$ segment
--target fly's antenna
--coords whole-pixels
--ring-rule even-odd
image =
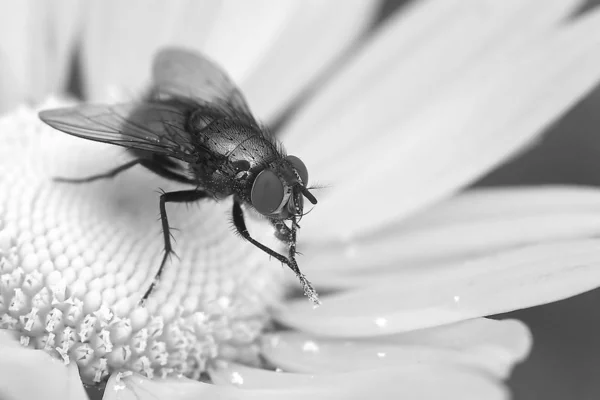
[[[317,200],[310,192],[305,186],[301,186],[301,192],[313,205],[317,204]]]

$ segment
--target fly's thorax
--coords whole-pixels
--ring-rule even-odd
[[[199,148],[214,155],[223,157],[229,162],[236,162],[244,160],[250,163],[250,169],[281,156],[275,143],[257,126],[246,124],[240,121],[227,118],[215,119],[211,121],[204,114],[197,117],[193,115],[190,119],[190,124],[193,136]]]

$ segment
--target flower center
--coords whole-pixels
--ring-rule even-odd
[[[231,201],[202,200],[198,205],[168,204],[167,211],[174,237],[173,246],[178,256],[168,260],[159,283],[143,306],[138,305],[141,297],[154,278],[163,254],[163,242],[158,214],[158,187],[167,191],[188,189],[157,177],[138,166],[113,178],[77,184],[52,181],[54,177],[80,178],[105,172],[132,159],[122,148],[71,137],[42,125],[34,111],[24,109],[0,120],[1,147],[0,152],[0,328],[19,330],[22,345],[44,350],[65,361],[77,363],[84,383],[100,382],[111,373],[133,371],[152,377],[177,375],[198,378],[209,362],[222,359],[258,362],[258,338],[269,321],[268,309],[282,297],[282,267],[233,233],[230,224]],[[279,246],[269,228],[246,213],[249,229],[258,240],[275,249]]]

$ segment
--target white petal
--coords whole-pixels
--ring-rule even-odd
[[[265,337],[262,354],[270,363],[288,371],[308,373],[329,373],[416,366],[421,365],[445,365],[454,367],[475,369],[501,379],[507,378],[515,362],[522,360],[529,350],[531,342],[530,334],[526,327],[518,321],[497,322],[495,327],[501,327],[508,336],[501,338],[497,335],[490,335],[489,328],[483,330],[468,325],[470,321],[448,327],[435,328],[387,337],[370,338],[366,340],[345,340],[321,338],[295,332],[276,333]],[[440,333],[449,331],[460,338],[458,343],[448,343],[448,339],[439,340]],[[464,335],[457,334],[464,330]],[[473,341],[467,343],[467,338]]]
[[[370,23],[381,2],[382,1],[347,0],[342,3],[337,1],[303,0],[286,26],[272,38],[274,42],[247,78],[243,80],[242,87],[247,96],[251,107],[262,119],[269,119],[273,114],[285,109],[292,97],[304,90],[322,72],[342,55]]]
[[[342,71],[289,127],[290,139],[286,144],[289,151],[301,155],[315,179],[333,187],[318,194],[320,203],[303,223],[304,235],[312,240],[352,237],[402,218],[464,186],[537,138],[541,131],[589,91],[600,78],[600,53],[597,40],[600,29],[600,12],[594,12],[570,23],[562,21],[576,3],[561,1],[546,2],[543,11],[537,1],[460,1],[426,2],[407,18],[398,18],[386,26],[366,48],[358,54],[348,68]]]
[[[322,374],[318,375],[314,374],[287,373],[259,368],[255,368],[232,362],[220,362],[213,366],[208,370],[212,381],[218,385],[229,385],[239,387],[245,389],[263,389],[286,388],[309,386],[330,385],[333,381],[334,377],[342,374]]]
[[[292,302],[278,311],[277,318],[286,325],[311,333],[329,336],[352,337],[382,335],[435,326],[475,317],[495,314],[543,304],[567,298],[600,286],[600,240],[582,240],[554,242],[510,250],[471,261],[424,271],[410,270],[381,284],[366,288],[322,297],[322,306],[313,310],[304,299]]]
[[[486,318],[478,318],[445,325],[397,334],[361,339],[372,342],[393,343],[404,345],[433,345],[445,348],[467,351],[473,351],[484,348],[494,349],[498,356],[502,355],[514,363],[521,362],[527,357],[531,349],[532,343],[531,333],[525,324],[517,320],[494,320]]]
[[[444,398],[477,399],[504,399],[508,397],[506,390],[500,385],[481,374],[439,366],[414,366],[403,368],[394,368],[334,374],[300,374],[269,371],[251,368],[231,363],[233,364],[222,364],[211,370],[210,376],[217,384],[235,386],[245,390],[239,390],[239,399],[259,399],[268,394],[278,395],[286,399],[307,399],[363,399],[375,396],[379,399],[396,399],[403,398],[428,400]]]
[[[66,367],[63,362],[52,357],[43,351],[22,347],[18,341],[18,335],[0,328],[0,399],[5,400],[42,399],[57,400],[87,400],[88,398],[83,388],[76,363],[72,362]]]
[[[248,95],[250,105],[260,117],[266,118],[285,105],[288,100],[339,55],[365,27],[379,3],[355,0],[341,7],[335,2],[284,0],[275,2],[267,0],[249,2],[236,0],[195,2],[181,0],[172,2],[154,1],[149,4],[145,1],[129,2],[125,5],[117,0],[107,1],[94,1],[90,7],[84,47],[90,98],[95,99],[107,98],[107,88],[123,86],[130,97],[135,97],[149,78],[150,64],[153,55],[158,48],[167,44],[184,46],[203,51],[223,66]]]
[[[64,0],[49,2],[26,1],[0,1],[0,112],[16,106],[24,101],[36,102],[41,100],[50,92],[64,89],[69,65],[79,18],[79,3],[75,0]]]
[[[103,400],[147,400],[170,399],[176,400],[193,399],[198,399],[205,395],[209,398],[218,398],[220,399],[235,398],[226,396],[227,391],[220,392],[212,385],[184,378],[158,379],[149,379],[136,374],[132,375],[115,373],[110,377],[105,389]]]
[[[83,66],[85,70],[86,95],[93,100],[112,100],[110,90],[117,88],[122,89],[131,99],[140,95],[139,90],[146,84],[149,77],[152,57],[158,48],[170,43],[193,47],[202,46],[213,24],[217,18],[221,2],[217,0],[199,1],[200,2],[184,1],[165,2],[159,0],[149,1],[130,1],[126,3],[114,0],[99,0],[88,2],[85,27],[83,34]]]
[[[600,190],[590,186],[550,185],[542,186],[523,186],[471,189],[438,204],[404,221],[402,226],[408,229],[425,226],[447,224],[455,222],[499,218],[500,216],[526,214],[534,215],[555,212],[562,212],[566,209],[577,209],[583,212],[599,209]]]
[[[568,238],[587,237],[600,233],[600,190],[591,187],[551,187],[488,189],[471,191],[431,208],[426,212],[368,238],[341,244],[302,249],[305,256],[303,270],[315,283],[333,287],[363,286],[379,281],[390,279],[390,274],[403,273],[402,268],[424,269],[431,265],[472,258],[514,247]]]

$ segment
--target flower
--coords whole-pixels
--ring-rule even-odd
[[[535,1],[462,1],[421,2],[393,17],[359,48],[282,131],[287,149],[304,158],[313,175],[333,186],[319,194],[319,204],[302,222],[300,267],[323,292],[323,306],[314,310],[304,298],[285,297],[293,275],[229,232],[226,216],[230,203],[203,202],[199,208],[172,207],[168,218],[182,230],[176,234],[179,260],[173,259],[145,308],[136,306],[142,291],[152,279],[162,247],[156,217],[156,188],[178,187],[136,168],[118,177],[81,186],[52,183],[53,176],[85,176],[112,168],[124,157],[119,149],[71,138],[40,124],[33,109],[23,108],[0,120],[3,144],[0,150],[0,323],[0,395],[4,398],[84,398],[82,383],[108,380],[104,398],[364,398],[375,393],[382,398],[506,398],[501,382],[528,353],[532,338],[520,321],[496,321],[481,317],[562,299],[599,286],[597,240],[591,239],[599,224],[595,213],[600,195],[596,189],[563,187],[481,190],[449,196],[540,137],[540,132],[593,87],[600,77],[599,12],[593,10],[576,17],[577,1],[550,1],[540,10]],[[115,2],[83,3],[86,26],[42,20],[60,30],[55,54],[68,54],[76,29],[82,29],[87,91],[91,99],[102,99],[106,87],[128,84],[133,92],[142,86],[150,55],[165,43],[196,44],[228,68],[261,118],[275,117],[298,91],[347,47],[373,11],[359,0],[332,13],[333,3],[267,2],[259,6],[242,3],[197,3],[203,12],[164,3],[126,7]],[[274,245],[270,231],[254,220],[250,230],[262,240]],[[49,58],[50,72],[63,69],[64,57]],[[47,84],[32,92],[18,87],[9,93],[42,94]],[[260,25],[245,15],[269,15]],[[56,13],[74,10],[65,6],[49,11]]]

